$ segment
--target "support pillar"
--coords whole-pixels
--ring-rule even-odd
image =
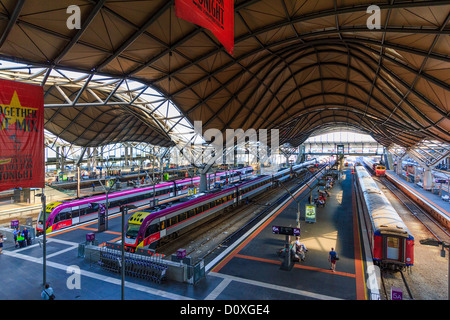
[[[205,173],[201,173],[200,176],[200,188],[199,192],[205,192],[207,189],[207,174]]]
[[[62,171],[66,171],[65,167],[66,157],[65,146],[62,146],[61,149],[62,151],[60,155],[60,168]]]
[[[56,169],[57,171],[61,169],[60,164],[60,153],[59,155],[60,151],[60,147],[58,145],[56,148]]]
[[[424,167],[423,187],[423,189],[426,190],[431,190],[432,188],[432,178],[431,169],[430,167],[426,167],[425,169]]]
[[[402,161],[403,157],[399,157],[401,158],[398,158],[397,163],[397,169],[396,167],[397,173],[400,177],[402,173]]]

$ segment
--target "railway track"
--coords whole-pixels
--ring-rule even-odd
[[[241,205],[234,207],[229,207],[222,213],[207,221],[190,232],[181,235],[171,240],[167,241],[156,249],[157,252],[167,256],[174,253],[180,248],[186,248],[186,255],[194,255],[199,248],[204,247],[209,243],[213,242],[217,235],[222,234],[226,234],[237,225],[247,220],[256,212],[258,212],[258,207],[263,207],[266,205],[260,205],[258,202],[263,198],[263,195],[259,195],[251,200],[247,206]],[[271,198],[277,193],[277,189],[271,189],[264,197]],[[195,246],[191,243],[195,241],[191,239],[197,239]],[[216,235],[211,234],[213,231]],[[188,246],[181,247],[186,244]]]
[[[271,208],[281,201],[287,196],[285,189],[279,186],[270,190],[270,191],[259,195],[251,200],[248,205],[242,205],[233,209],[233,213],[223,214],[197,227],[195,231],[186,233],[159,247],[156,251],[167,256],[173,254],[180,248],[186,249],[186,255],[190,255],[194,262],[205,260],[205,265],[217,255],[220,250],[225,248],[240,235],[244,233],[269,212]],[[303,185],[307,178],[307,172],[303,172],[297,177],[289,181],[284,182],[284,186],[291,191]]]
[[[403,298],[403,300],[414,300],[414,295],[413,297],[412,291],[409,285],[409,280],[407,280],[407,275],[402,271],[397,272],[402,276],[399,279],[398,274],[385,270],[381,270],[381,279],[382,287],[384,295],[384,300],[391,300],[391,296],[390,291],[386,288],[390,287],[391,288],[395,287],[396,288],[400,288],[403,292],[407,292],[409,296]]]
[[[391,182],[385,177],[378,177],[378,181],[391,191],[396,197],[411,213],[415,218],[420,221],[423,225],[433,236],[436,240],[441,241],[446,241],[450,240],[450,233],[437,221],[430,215],[422,209],[402,191],[399,189]]]

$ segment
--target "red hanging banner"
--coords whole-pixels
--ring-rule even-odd
[[[175,13],[177,17],[201,26],[211,31],[223,45],[229,54],[232,55],[234,47],[234,5],[233,0],[175,0]]]
[[[0,80],[0,191],[16,188],[28,188],[33,187],[40,188],[44,188],[45,178],[44,137],[44,115],[43,88],[39,86],[6,80]]]

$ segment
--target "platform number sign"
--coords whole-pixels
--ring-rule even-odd
[[[391,290],[391,300],[403,300],[403,293],[401,288],[392,287]]]

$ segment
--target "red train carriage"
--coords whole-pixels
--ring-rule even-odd
[[[396,270],[400,270],[406,267],[411,267],[414,263],[414,238],[396,211],[363,166],[355,166],[358,193],[361,197],[362,206],[367,223],[366,228],[369,233],[369,237],[373,259],[375,264],[383,268],[388,268]]]
[[[383,165],[378,165],[380,164],[376,165],[375,166],[375,175],[378,176],[385,176],[386,174],[386,167]]]

